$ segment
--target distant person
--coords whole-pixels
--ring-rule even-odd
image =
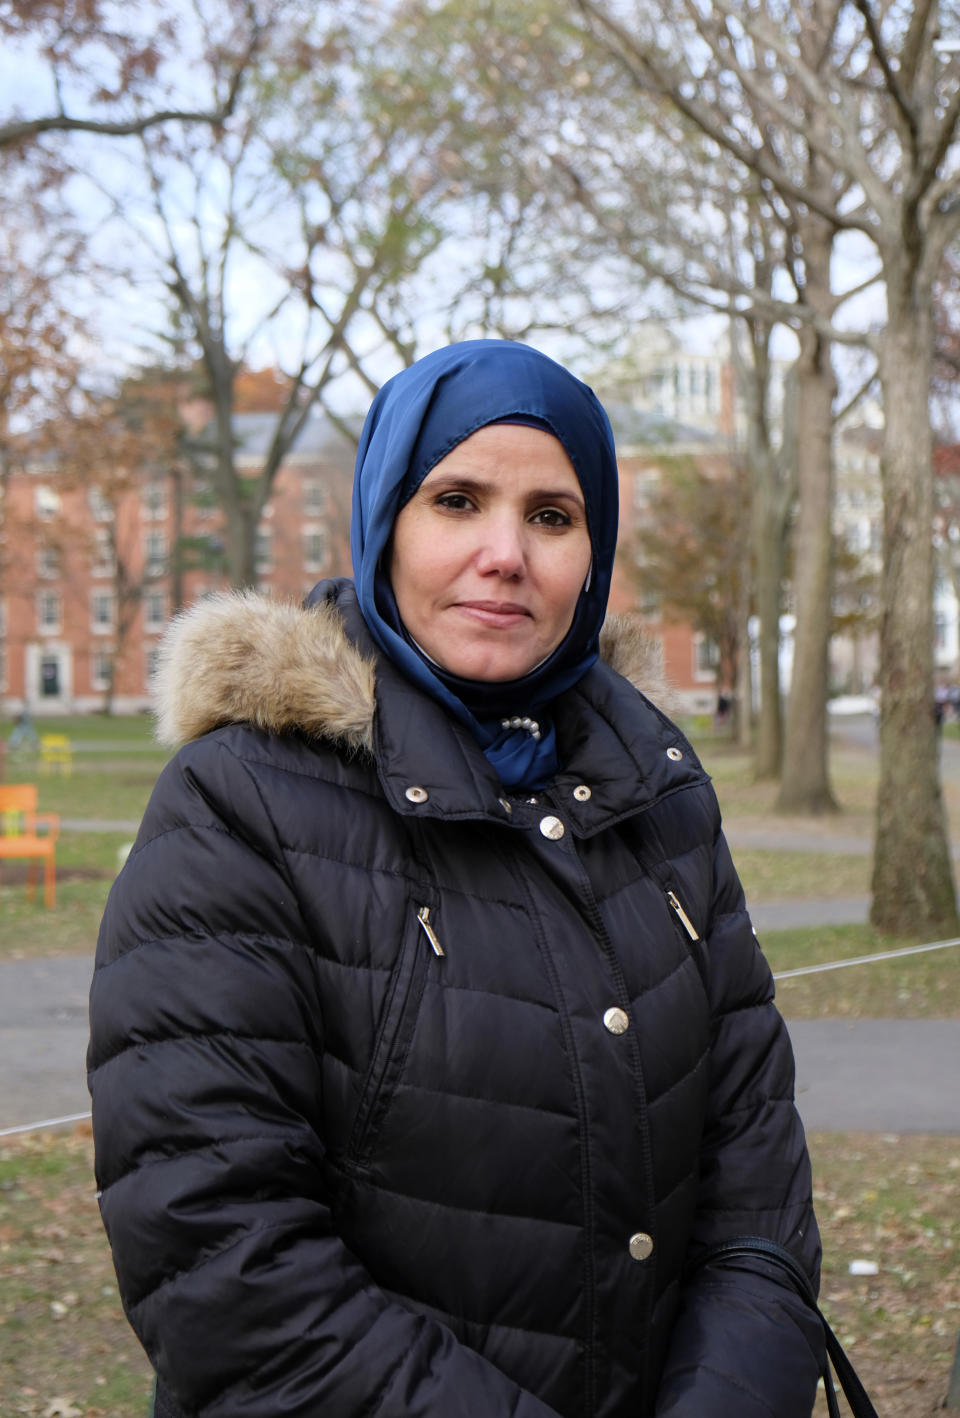
[[[763,1252],[703,1263],[715,1245],[745,1236],[780,1245],[814,1279],[820,1252],[789,1040],[722,833],[714,789],[687,740],[637,685],[657,691],[643,641],[631,623],[613,623],[600,641],[617,540],[618,468],[608,419],[593,393],[554,361],[522,345],[490,339],[440,349],[389,381],[373,401],[358,449],[352,534],[355,580],[321,581],[302,609],[249,594],[207,598],[172,626],[158,677],[162,727],[187,744],[163,771],[104,915],[92,992],[89,1064],[100,1201],[126,1310],[158,1373],[157,1418],[766,1418],[810,1418],[822,1359],[822,1327],[777,1260]]]
[[[726,692],[722,691],[718,694],[715,715],[715,730],[720,731],[727,725],[731,706],[731,701],[729,696]]]
[[[24,708],[18,716],[9,737],[8,748],[10,752],[38,752],[40,742],[38,734],[28,710]]]

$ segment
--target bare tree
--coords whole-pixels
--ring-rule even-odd
[[[672,59],[615,20],[607,8],[590,0],[578,3],[622,55],[639,83],[664,95],[717,143],[757,175],[780,200],[820,219],[829,231],[856,233],[871,244],[886,292],[886,323],[880,334],[866,337],[878,359],[886,415],[882,467],[885,509],[883,619],[881,630],[881,779],[878,801],[871,918],[879,928],[907,933],[957,928],[956,902],[938,774],[932,703],[933,476],[930,419],[933,288],[945,250],[960,228],[960,206],[955,199],[960,113],[960,65],[940,60],[933,45],[940,32],[941,6],[932,0],[910,7],[876,7],[868,0],[826,7],[816,0],[800,5],[769,3],[747,10],[729,0],[672,13]],[[761,98],[770,119],[759,134],[727,108],[713,107],[701,73],[703,46],[717,61],[716,76],[729,90]],[[782,158],[799,148],[817,160],[818,181]],[[822,334],[837,336],[810,301],[804,313]],[[811,30],[817,41],[812,50],[800,39]]]
[[[742,611],[742,587],[749,559],[750,530],[740,514],[746,491],[746,472],[739,460],[703,468],[691,459],[669,459],[661,461],[661,478],[649,494],[629,557],[632,571],[645,593],[655,595],[666,619],[678,619],[696,628],[717,650],[718,691],[736,686],[746,642]]]
[[[0,11],[0,33],[9,51],[23,54],[31,74],[30,99],[45,90],[48,111],[24,115],[11,110],[0,122],[0,148],[25,151],[43,136],[85,133],[118,137],[140,135],[156,127],[176,123],[223,124],[233,112],[245,74],[261,41],[263,26],[252,0],[217,0],[220,22],[216,45],[217,84],[209,107],[199,108],[176,102],[180,81],[175,73],[184,53],[197,39],[188,9],[160,0],[151,0],[146,16],[137,15],[132,6],[107,0],[69,0],[54,5],[41,0],[10,0]],[[209,25],[205,38],[214,38]]]

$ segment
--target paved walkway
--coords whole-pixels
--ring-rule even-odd
[[[871,898],[864,896],[823,900],[801,899],[796,898],[750,903],[751,919],[758,932],[799,927],[817,928],[823,926],[867,923]]]
[[[809,1129],[848,1129],[897,1133],[930,1132],[960,1135],[960,1020],[803,1020],[789,1025],[797,1057],[798,1106]],[[92,968],[90,957],[0,963],[0,1130],[88,1111],[89,1103],[85,1082],[85,1052],[87,1040],[87,997]]]

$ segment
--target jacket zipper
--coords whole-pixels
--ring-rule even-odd
[[[417,919],[435,955],[441,957],[445,956],[445,951],[439,939],[430,922],[430,906],[421,906],[417,912]]]
[[[667,900],[683,926],[690,940],[698,943],[700,939],[699,933],[673,890],[667,888],[666,893]]]

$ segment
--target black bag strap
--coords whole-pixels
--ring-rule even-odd
[[[823,1327],[826,1353],[822,1375],[830,1418],[841,1418],[831,1367],[831,1362],[853,1418],[879,1418],[875,1408],[845,1351],[819,1308],[816,1295],[810,1278],[791,1253],[774,1241],[759,1236],[745,1236],[717,1243],[699,1254],[686,1271],[687,1277],[711,1262],[733,1259],[760,1258],[778,1265],[786,1272],[800,1296],[817,1314]]]

